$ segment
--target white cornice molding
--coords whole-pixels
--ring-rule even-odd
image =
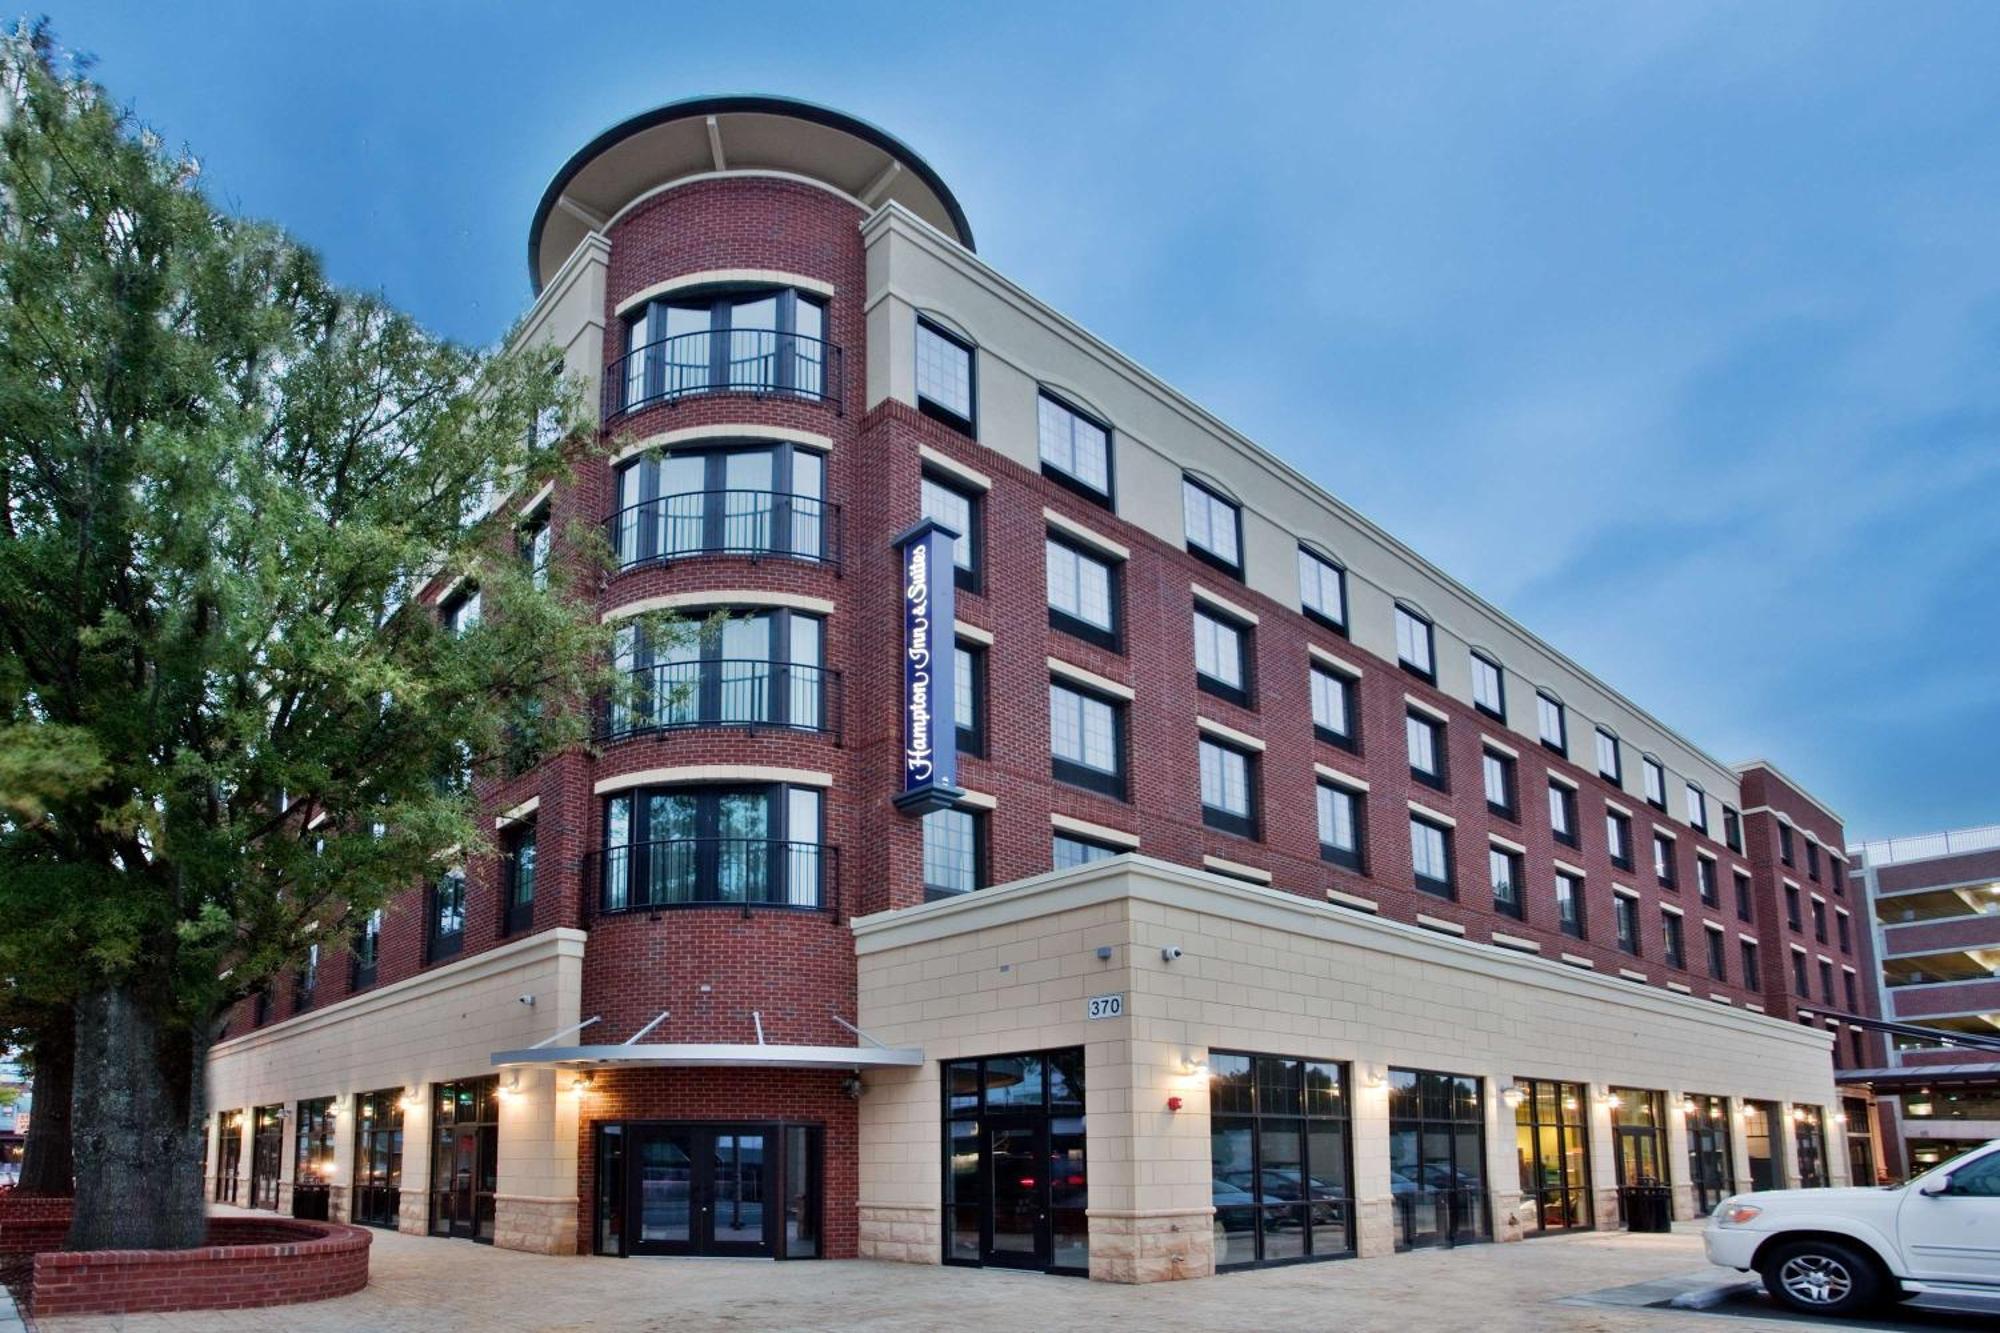
[[[607,609],[601,613],[601,621],[607,622],[656,611],[747,606],[788,608],[825,616],[831,616],[836,609],[833,601],[790,593],[748,589],[720,589],[675,593],[642,598]]]
[[[626,296],[616,303],[614,312],[619,318],[652,299],[695,288],[734,285],[778,286],[795,288],[829,299],[836,295],[836,286],[820,279],[788,271],[744,268],[704,270],[684,274],[653,283]]]
[[[763,782],[828,788],[833,785],[832,775],[828,772],[750,765],[687,765],[653,768],[601,779],[594,784],[593,792],[600,795],[641,786],[725,782]]]

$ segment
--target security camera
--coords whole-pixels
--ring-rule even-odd
[[[517,997],[517,1002],[525,1006],[534,1007],[536,1003],[536,996],[530,992]]]
[[[1161,955],[1163,961],[1171,963],[1183,957],[1183,951],[1178,945],[1169,945],[1162,948]]]

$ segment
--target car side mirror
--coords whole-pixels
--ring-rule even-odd
[[[1949,1191],[1951,1184],[1951,1178],[1949,1174],[1938,1174],[1926,1178],[1918,1187],[1918,1192],[1924,1196],[1933,1197],[1944,1195]]]

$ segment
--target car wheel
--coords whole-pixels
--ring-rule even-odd
[[[1813,1315],[1843,1315],[1859,1312],[1877,1303],[1884,1287],[1873,1257],[1857,1247],[1831,1240],[1802,1240],[1777,1245],[1764,1259],[1759,1270],[1766,1289],[1775,1300],[1793,1310]]]

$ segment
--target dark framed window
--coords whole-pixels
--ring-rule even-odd
[[[977,389],[974,345],[919,315],[916,322],[915,355],[915,387],[919,411],[976,439]]]
[[[1551,778],[1548,788],[1548,804],[1552,836],[1557,842],[1573,848],[1579,846],[1579,833],[1576,794],[1574,789]]]
[[[957,747],[962,754],[984,757],[986,750],[987,655],[983,647],[960,640],[955,643],[954,714]]]
[[[1094,502],[1111,507],[1113,492],[1113,462],[1110,427],[1043,389],[1038,398],[1038,435],[1039,457],[1043,475]]]
[[[427,919],[427,938],[426,961],[434,962],[457,955],[463,947],[466,910],[465,878],[461,871],[450,871],[443,875],[430,887]]]
[[[1613,1086],[1610,1090],[1611,1114],[1616,1182],[1622,1192],[1625,1187],[1647,1185],[1669,1185],[1671,1177],[1667,1142],[1664,1094],[1657,1091]],[[1623,1196],[1621,1192],[1621,1221],[1623,1216]]]
[[[299,964],[295,975],[294,1012],[302,1012],[311,1008],[315,1000],[319,979],[320,950],[318,943],[309,946],[305,959]]]
[[[1107,859],[1130,849],[1104,843],[1069,832],[1057,831],[1052,836],[1052,869],[1060,870]]]
[[[1829,852],[1827,857],[1828,865],[1828,876],[1834,892],[1838,896],[1846,896],[1846,869],[1842,859]]]
[[[1201,690],[1246,707],[1251,706],[1251,628],[1233,618],[1198,604],[1193,608],[1192,621],[1196,683]]]
[[[613,660],[618,682],[605,706],[601,734],[606,740],[666,730],[709,728],[772,728],[816,732],[833,732],[839,721],[839,674],[825,668],[824,621],[813,614],[781,608],[729,611],[661,633],[643,616],[619,626],[613,636]]]
[[[1212,565],[1239,578],[1243,574],[1241,514],[1239,505],[1210,485],[1189,476],[1183,476],[1184,525],[1188,552]]]
[[[533,927],[537,873],[537,843],[535,822],[530,820],[516,825],[505,833],[502,845],[501,867],[503,890],[503,910],[502,933],[510,936],[529,930]]]
[[[1203,821],[1208,827],[1250,838],[1258,837],[1256,763],[1251,753],[1204,734],[1198,743],[1200,789]]]
[[[496,1234],[497,1162],[499,1108],[498,1075],[433,1084],[432,1115],[432,1162],[429,1235],[492,1243]]]
[[[1596,760],[1599,773],[1614,785],[1622,785],[1622,754],[1619,739],[1602,726],[1595,729]]]
[[[1783,865],[1790,867],[1794,865],[1794,835],[1790,825],[1782,822],[1777,825],[1780,849],[1780,859]]]
[[[1398,602],[1395,609],[1398,661],[1402,667],[1428,682],[1435,683],[1435,659],[1434,628],[1429,618]]]
[[[1623,894],[1614,894],[1614,921],[1617,945],[1620,950],[1635,957],[1641,954],[1640,934],[1637,899]]]
[[[361,990],[373,985],[377,980],[381,933],[384,917],[384,909],[376,908],[365,917],[356,930],[350,950],[351,963],[350,990]]]
[[[1799,998],[1809,1000],[1811,993],[1809,977],[1809,962],[1807,953],[1802,949],[1794,948],[1791,952],[1792,969],[1794,990]]]
[[[1631,817],[1608,808],[1605,818],[1607,853],[1613,865],[1619,868],[1629,870],[1633,868],[1633,833]]]
[[[335,1097],[299,1100],[294,1107],[294,1165],[293,1216],[313,1220],[328,1220],[330,1186],[336,1171],[335,1140]]]
[[[1801,892],[1797,885],[1785,884],[1784,891],[1787,925],[1794,930],[1803,930],[1803,912]]]
[[[1497,661],[1479,650],[1471,650],[1470,657],[1474,704],[1478,710],[1504,723],[1506,715],[1504,670]]]
[[[1350,677],[1317,666],[1309,668],[1309,678],[1314,730],[1320,740],[1351,751],[1357,749],[1356,711],[1354,705],[1354,682]]]
[[[1839,946],[1843,951],[1852,952],[1852,935],[1849,915],[1844,912],[1837,912],[1835,918]]]
[[[1842,978],[1847,1009],[1851,1013],[1859,1013],[1858,973],[1851,969],[1843,969]]]
[[[1053,776],[1063,781],[1124,800],[1127,793],[1125,750],[1125,707],[1121,701],[1110,699],[1063,680],[1052,680],[1048,688]]]
[[[1517,768],[1515,759],[1490,748],[1482,750],[1482,778],[1485,798],[1490,813],[1513,821],[1518,818]]]
[[[1811,903],[1811,915],[1814,939],[1821,944],[1828,943],[1826,904],[1815,897]]]
[[[922,817],[922,856],[923,880],[926,900],[951,897],[986,887],[986,822],[984,812],[962,806],[931,811]]]
[[[1829,1182],[1826,1174],[1822,1114],[1818,1107],[1796,1106],[1794,1110],[1794,1142],[1801,1188],[1825,1188]]]
[[[953,543],[954,577],[957,587],[976,592],[980,589],[984,545],[980,512],[982,499],[981,493],[935,472],[926,471],[920,479],[920,510],[922,518],[936,521],[958,534]]]
[[[1410,824],[1414,886],[1421,891],[1445,898],[1455,898],[1451,833],[1448,827],[1413,813]]]
[[[1724,931],[1718,927],[1710,927],[1705,929],[1708,971],[1711,978],[1719,982],[1727,983],[1728,977],[1726,938]]]
[[[1740,870],[1732,870],[1736,914],[1739,920],[1747,922],[1753,920],[1753,914],[1750,876]]]
[[[1523,896],[1524,862],[1519,853],[1498,847],[1489,847],[1489,880],[1493,893],[1495,910],[1518,919],[1524,915]]]
[[[825,460],[820,452],[802,445],[755,441],[699,448],[648,451],[618,465],[614,480],[617,506],[605,524],[617,568],[709,555],[780,556],[811,562],[838,562],[837,511],[824,500]]]
[[[467,585],[460,587],[440,603],[440,622],[449,634],[458,636],[468,632],[479,624],[482,616],[482,599],[479,587]]]
[[[548,506],[544,504],[523,520],[518,531],[519,549],[522,561],[528,570],[533,587],[544,590],[548,585],[552,545],[552,525]]]
[[[1702,904],[1711,907],[1719,906],[1719,889],[1717,864],[1711,859],[1698,854],[1696,860],[1698,892]]]
[[[1681,915],[1662,909],[1661,922],[1664,961],[1670,966],[1679,969],[1685,969],[1685,948],[1684,919]]]
[[[1221,1270],[1345,1256],[1355,1253],[1347,1067],[1339,1063],[1291,1057],[1211,1051],[1208,1058],[1212,1182],[1216,1235],[1215,1267]]]
[[[1662,811],[1666,809],[1664,769],[1659,761],[1650,756],[1642,756],[1642,769],[1644,797],[1649,804]]]
[[[1301,545],[1298,554],[1298,564],[1302,610],[1308,617],[1344,635],[1348,632],[1348,625],[1345,568],[1330,558]]]
[[[1406,711],[1406,742],[1410,774],[1414,780],[1438,790],[1447,790],[1448,783],[1445,732],[1444,725],[1425,713],[1412,709]]]
[[[951,1061],[943,1066],[943,1261],[950,1265],[994,1264],[1082,1274],[1089,1266],[1084,1050],[1072,1048]]]
[[[1590,1227],[1592,1214],[1587,1127],[1588,1103],[1586,1088],[1580,1084],[1516,1078],[1509,1100],[1514,1100],[1517,1146],[1523,1201],[1536,1209],[1531,1234],[1545,1234]]]
[[[351,1220],[359,1224],[396,1230],[400,1221],[400,1182],[404,1143],[404,1089],[394,1088],[356,1094],[355,1156],[352,1197]]]
[[[1585,937],[1586,927],[1584,892],[1584,882],[1580,877],[1558,870],[1555,877],[1555,883],[1559,925],[1563,933],[1580,939]]]
[[[1818,843],[1807,838],[1805,847],[1808,878],[1816,882],[1820,879],[1820,860]]]
[[[826,341],[825,303],[819,297],[788,288],[734,289],[657,298],[626,317],[626,353],[609,377],[618,395],[618,409],[624,411],[693,394],[738,392],[824,399],[832,397],[827,367],[836,355]]]
[[[1323,781],[1316,784],[1318,834],[1322,859],[1360,873],[1365,873],[1365,817],[1363,795],[1344,787]]]
[[[1762,989],[1757,942],[1746,939],[1739,939],[1739,947],[1743,986],[1748,990],[1757,991]]]
[[[1475,1242],[1488,1238],[1485,1137],[1481,1079],[1476,1076],[1394,1068],[1388,1072],[1390,1158],[1399,1250]]]
[[[1821,1001],[1830,1006],[1834,1001],[1834,970],[1831,962],[1821,958],[1818,963]]]
[[[1684,786],[1687,819],[1690,826],[1705,834],[1709,831],[1706,793],[1698,786],[1691,782]]]
[[[834,850],[822,844],[822,792],[813,787],[770,784],[738,787],[685,786],[636,788],[607,797],[598,903],[603,912],[713,906],[816,909],[826,905]]]
[[[1677,888],[1677,861],[1675,840],[1656,830],[1652,838],[1654,874],[1661,887]]]
[[[1724,836],[1726,845],[1733,851],[1742,854],[1744,850],[1740,814],[1733,808],[1724,804],[1723,811]]]
[[[1567,756],[1566,711],[1561,701],[1544,691],[1537,691],[1538,736],[1543,746],[1560,755]]]
[[[1082,547],[1050,535],[1045,540],[1045,565],[1050,626],[1114,652],[1120,651],[1121,602],[1117,563]]]

